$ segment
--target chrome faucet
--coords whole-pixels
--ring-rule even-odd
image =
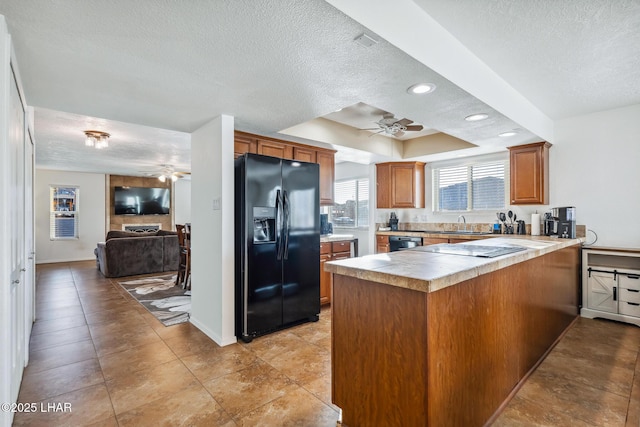
[[[467,232],[466,227],[466,218],[462,215],[460,215],[457,219],[458,227],[458,231],[460,231],[459,227],[460,219],[462,219],[464,225],[464,229],[463,231]]]

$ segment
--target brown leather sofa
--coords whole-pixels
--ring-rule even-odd
[[[119,277],[178,270],[180,251],[177,233],[172,231],[160,230],[156,232],[145,233],[116,231],[111,230],[107,234],[105,242],[99,242],[95,251],[97,258],[98,268],[105,277]]]

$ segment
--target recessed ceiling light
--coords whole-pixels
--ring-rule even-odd
[[[488,114],[482,113],[476,113],[478,114],[473,114],[466,117],[465,118],[466,121],[471,121],[471,122],[475,121],[479,121],[487,119],[489,117]]]
[[[436,85],[432,83],[421,83],[413,85],[407,89],[407,92],[411,94],[424,94],[432,92],[436,89]]]
[[[503,137],[508,137],[515,136],[518,132],[514,130],[510,131],[507,131],[499,134],[498,136]]]

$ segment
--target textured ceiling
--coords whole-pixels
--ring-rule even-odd
[[[165,0],[112,1],[0,0],[0,13],[5,16],[13,41],[28,104],[34,106],[38,167],[134,174],[167,163],[186,170],[190,162],[187,134],[220,114],[233,115],[238,129],[275,136],[282,130],[332,113],[338,109],[362,102],[494,151],[538,139],[525,129],[508,141],[496,136],[499,132],[520,127],[503,108],[500,113],[451,83],[356,21],[322,0],[285,1],[247,0],[184,3]],[[622,16],[613,5],[610,15],[601,10],[593,24],[589,19],[590,7],[574,11],[562,2],[502,2],[494,1],[460,2],[417,0],[419,4],[468,47],[548,115],[560,117],[638,102],[637,45],[627,46],[625,40],[637,40],[638,26],[629,27],[638,14],[630,9],[638,2],[620,2],[632,16],[624,21],[621,34],[616,33]],[[558,25],[563,17],[579,19],[572,44],[555,50],[540,25],[529,21],[553,18]],[[592,60],[589,74],[581,73],[585,63],[572,57],[599,59],[580,38],[596,23],[600,39],[607,40],[611,49],[621,49],[622,54],[606,56],[611,62]],[[85,149],[82,145],[82,131],[97,120],[113,135],[110,152]],[[606,102],[600,103],[591,96],[574,99],[579,93],[588,92],[596,79],[608,82]],[[437,91],[423,96],[408,95],[405,88],[422,81],[436,83]],[[380,41],[368,49],[353,41],[364,31]],[[466,114],[488,112],[490,120],[473,124],[462,120]],[[554,28],[552,40],[562,39],[563,32]],[[570,91],[566,84],[569,73],[574,75]],[[352,147],[348,151],[351,159],[358,158]],[[618,77],[634,77],[628,84]],[[564,77],[556,84],[554,75]]]
[[[598,0],[576,1],[540,0],[521,1],[503,0],[462,1],[438,0],[414,0],[418,5],[500,76],[548,116],[554,120],[616,108],[640,103],[640,0]]]

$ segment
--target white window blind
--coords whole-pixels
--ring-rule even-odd
[[[437,168],[433,169],[433,204],[436,211],[466,211],[504,209],[505,205],[505,161],[499,161]]]
[[[78,210],[79,188],[70,186],[50,186],[50,239],[54,240],[63,239],[76,239],[79,237],[78,232]]]
[[[369,209],[369,183],[368,179],[352,179],[350,180],[337,181],[334,186],[334,192],[335,202],[330,211],[331,222],[337,227],[364,227],[368,226]]]

